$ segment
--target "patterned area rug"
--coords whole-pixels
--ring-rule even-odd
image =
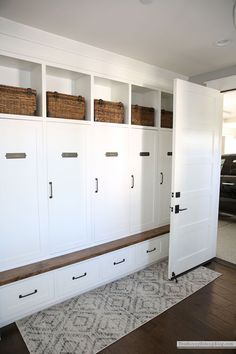
[[[96,353],[148,321],[160,314],[217,278],[221,274],[204,267],[200,267],[178,278],[178,284],[167,279],[167,261],[163,261],[123,278],[54,306],[18,321],[17,325],[31,354],[83,354]]]

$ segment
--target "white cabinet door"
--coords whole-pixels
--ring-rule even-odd
[[[174,194],[172,200],[173,211],[171,213],[170,242],[169,269],[169,278],[182,273],[214,257],[216,252],[220,175],[221,138],[222,118],[222,95],[218,91],[185,81],[176,79],[174,88],[175,92],[173,139],[172,191]]]
[[[131,216],[131,234],[156,227],[157,223],[157,186],[158,182],[157,177],[157,132],[150,130],[133,129],[130,130],[130,177],[131,181],[130,185],[131,199],[131,208],[130,212]]]
[[[94,127],[93,144],[93,152],[94,176],[92,180],[91,191],[94,198],[93,208],[94,234],[96,241],[113,239],[129,235],[129,202],[130,178],[128,168],[128,156],[129,152],[128,139],[128,129],[124,127],[114,127],[102,125]]]
[[[0,251],[0,257],[1,269],[17,266],[17,265],[34,259],[40,255],[41,248],[40,229],[39,211],[40,201],[39,203],[40,187],[39,182],[41,179],[40,174],[42,170],[42,155],[41,151],[42,147],[42,127],[40,122],[34,122],[18,121],[13,119],[9,120],[2,119],[0,122],[0,211],[1,218],[0,227],[0,236],[1,240]]]
[[[172,159],[172,132],[168,131],[159,131],[159,171],[160,175],[159,179],[160,189],[159,187],[160,192],[159,203],[159,221],[160,225],[168,224],[170,221],[170,215],[171,193],[171,181]]]
[[[48,174],[48,193],[49,215],[49,240],[51,253],[68,250],[77,247],[85,242],[89,237],[86,228],[86,218],[87,206],[86,197],[87,193],[86,174],[86,146],[87,126],[79,125],[75,123],[65,123],[47,123],[47,152]]]

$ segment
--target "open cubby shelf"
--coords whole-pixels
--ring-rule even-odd
[[[152,108],[154,109],[154,122],[153,126],[149,126],[150,129],[162,128],[161,119],[161,110],[173,112],[173,95],[168,93],[162,92],[160,90],[132,84],[79,72],[75,70],[32,62],[16,58],[0,55],[0,84],[24,88],[31,88],[37,90],[37,107],[36,116],[47,118],[47,109],[46,92],[48,91],[77,96],[81,96],[85,98],[85,121],[94,122],[94,99],[100,99],[104,101],[117,102],[123,103],[124,107],[124,124],[132,125],[135,127],[143,127],[143,125],[133,125],[131,119],[131,106],[135,105]],[[4,113],[0,112],[0,116],[4,117]]]
[[[154,109],[154,122],[153,126],[158,128],[159,120],[159,114],[160,108],[159,110],[160,104],[160,91],[151,89],[144,87],[133,85],[132,84],[131,93],[131,104]],[[132,116],[131,118],[131,125],[132,123]]]
[[[171,129],[173,126],[173,94],[165,92],[161,92],[161,112],[160,127],[163,128],[167,128]]]
[[[25,88],[31,88],[37,90],[37,108],[36,115],[41,117],[42,113],[42,66],[43,65],[19,59],[4,56],[0,55],[0,84],[3,85],[18,87]]]

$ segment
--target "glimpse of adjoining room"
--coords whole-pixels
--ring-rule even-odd
[[[217,257],[226,261],[236,264],[236,90],[230,90],[224,93],[224,101],[222,141],[222,153],[221,176],[220,205],[218,232],[217,253]]]

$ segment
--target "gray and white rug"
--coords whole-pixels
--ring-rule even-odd
[[[178,284],[167,279],[167,261],[163,261],[123,278],[54,306],[18,321],[17,325],[26,344],[31,354],[89,354],[96,353],[171,307],[184,299],[217,278],[220,274],[202,266],[178,278]]]

